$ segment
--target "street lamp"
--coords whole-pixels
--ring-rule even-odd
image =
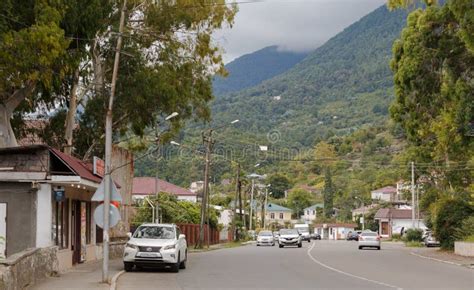
[[[250,217],[249,226],[249,230],[252,230],[253,211],[254,190],[255,186],[255,179],[261,179],[264,177],[255,173],[253,173],[249,175],[246,177],[251,178],[252,182],[251,192],[250,211]],[[255,165],[260,165],[261,164],[257,164]],[[258,166],[254,166],[256,167]]]
[[[265,198],[264,213],[263,228],[266,229],[266,221],[267,215],[266,217],[267,209],[267,204],[268,196],[269,192],[268,194],[268,189],[271,185],[272,184],[267,184],[265,187]],[[271,196],[271,193],[270,194]]]
[[[181,144],[175,141],[170,141],[170,144],[177,146],[180,146]]]
[[[156,221],[154,218],[153,222],[160,222],[159,208],[158,197],[158,182],[159,162],[159,151],[156,157],[156,164],[155,183],[155,191],[156,197],[155,201],[156,203],[156,207],[152,210],[156,211]],[[179,115],[179,113],[178,112],[174,112],[166,117],[165,116],[165,121],[167,121]],[[162,132],[158,132],[158,125],[157,127],[156,136],[157,146],[159,146],[158,143],[160,137],[166,130]]]

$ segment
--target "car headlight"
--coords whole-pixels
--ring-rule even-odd
[[[138,249],[138,246],[135,245],[130,243],[128,243],[127,242],[126,247],[133,249],[136,249],[134,250]]]
[[[176,244],[171,244],[173,245],[168,245],[163,248],[163,250],[167,250],[174,249],[176,248]]]

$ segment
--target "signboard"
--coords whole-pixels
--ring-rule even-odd
[[[364,217],[360,217],[360,223],[363,224],[364,222]]]
[[[109,208],[109,228],[111,228],[118,224],[119,220],[121,219],[119,210],[113,205],[111,204]],[[105,205],[101,204],[95,209],[94,214],[94,219],[96,223],[96,225],[103,229],[104,225],[104,206]]]
[[[95,192],[90,201],[94,201],[103,202],[104,200],[105,183],[105,179],[104,178]],[[112,182],[111,187],[111,193],[110,200],[113,201],[117,201],[122,202],[122,198],[114,182]]]
[[[60,186],[58,186],[53,188],[53,195],[54,201],[59,202],[65,201],[66,199],[65,191],[64,187]]]
[[[93,159],[93,174],[101,177],[105,176],[105,162],[101,159],[98,157],[94,156]]]

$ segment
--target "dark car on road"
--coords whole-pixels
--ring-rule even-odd
[[[360,235],[362,231],[356,231],[352,232],[349,232],[346,238],[347,241],[352,241],[350,240],[357,241],[358,241],[359,237],[359,235]]]
[[[321,235],[318,233],[314,233],[310,235],[310,238],[314,240],[321,240]]]

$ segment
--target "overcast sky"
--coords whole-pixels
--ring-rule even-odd
[[[261,2],[239,4],[239,9],[232,29],[225,29],[216,33],[214,38],[225,50],[224,59],[226,63],[244,54],[250,53],[270,45],[277,45],[286,50],[299,51],[308,51],[316,48],[360,18],[384,4],[386,0],[265,0]],[[250,0],[235,0],[240,3]]]

